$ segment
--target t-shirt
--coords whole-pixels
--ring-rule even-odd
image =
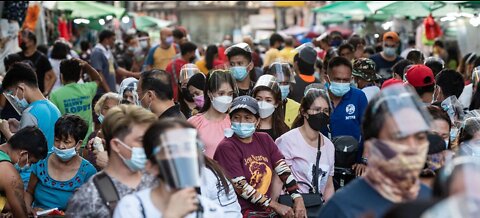
[[[48,71],[52,70],[52,67],[48,59],[45,55],[38,51],[35,51],[32,56],[26,57],[22,51],[18,53],[22,59],[23,60],[28,60],[32,62],[35,69],[35,71],[37,75],[39,89],[43,92],[45,91],[44,85],[44,81],[45,75]]]
[[[206,66],[206,63],[205,58],[202,58],[202,59],[198,61],[195,63],[197,67],[198,67],[200,71],[206,75],[208,75],[209,71]],[[213,69],[215,69],[215,67],[223,65],[224,63],[218,59],[214,59],[213,62]]]
[[[321,83],[319,82],[321,81],[314,77],[314,80],[311,82],[304,81],[298,74],[296,76],[295,74],[295,79],[296,83],[291,85],[293,86],[293,89],[291,93],[290,93],[289,97],[297,102],[301,102],[301,101],[304,96],[304,92],[306,87],[311,84],[314,83]]]
[[[317,152],[317,148],[310,145],[306,142],[301,133],[299,128],[295,128],[278,138],[275,142],[284,156],[286,162],[290,167],[297,182],[303,182],[310,184],[312,184],[313,179],[312,168],[316,160]],[[318,182],[319,180],[318,186],[320,191],[324,194],[329,176],[334,176],[335,149],[333,143],[326,137],[322,135],[324,144],[320,147],[321,155],[318,165],[322,172],[319,177]],[[309,193],[309,187],[300,183],[298,183],[300,193]]]
[[[170,74],[171,78],[173,92],[174,96],[174,99],[177,103],[178,97],[178,90],[179,92],[178,81],[179,81],[181,68],[186,64],[188,64],[188,62],[187,62],[181,58],[177,58],[169,63],[168,64],[165,71]],[[175,66],[175,74],[173,74],[173,66]]]
[[[7,202],[6,196],[4,195],[5,194],[0,192],[0,211],[2,211],[4,207]],[[11,163],[11,160],[9,156],[5,152],[0,150],[0,162],[6,161]]]
[[[380,218],[395,204],[382,196],[366,182],[362,177],[353,181],[336,193],[321,209],[319,217],[340,218],[352,218],[361,217],[367,213],[372,212],[375,218]],[[429,199],[431,195],[431,191],[429,188],[422,184],[417,199],[420,200],[425,200]]]
[[[94,82],[82,83],[84,84],[76,83],[71,83],[64,86],[53,92],[50,96],[50,101],[57,106],[60,111],[62,115],[67,114],[75,114],[79,116],[87,122],[89,128],[84,140],[84,144],[88,141],[87,138],[93,130],[94,127],[92,115],[92,101],[96,94],[98,85]]]
[[[288,62],[289,63],[293,64],[294,62],[294,57],[298,52],[292,47],[284,47],[279,53],[279,57],[283,59],[283,60]]]
[[[94,166],[86,160],[82,158],[80,166],[75,176],[69,180],[65,181],[57,181],[50,177],[48,171],[48,161],[52,153],[50,153],[46,158],[39,161],[31,167],[33,173],[38,179],[34,192],[34,201],[33,203],[35,208],[49,209],[56,208],[60,210],[65,210],[67,206],[67,202],[75,190],[79,188],[93,175],[97,172]]]
[[[462,104],[463,108],[469,108],[471,103],[473,92],[473,84],[469,84],[464,87],[463,91],[459,97],[459,99],[458,99]]]
[[[21,120],[20,121],[20,129],[29,126],[35,126],[39,128],[45,136],[48,144],[48,150],[52,151],[54,140],[54,130],[55,124],[58,119],[61,115],[60,112],[56,106],[48,100],[44,99],[42,100],[38,100],[30,104],[27,109],[23,111]]]
[[[285,124],[290,128],[292,127],[293,123],[298,115],[299,113],[300,104],[297,102],[289,98],[287,98],[287,101],[285,107]]]
[[[330,123],[331,137],[344,136],[346,135],[354,137],[356,140],[360,142],[361,148],[363,148],[362,144],[361,131],[361,123],[363,115],[368,103],[365,94],[360,90],[356,88],[351,87],[350,91],[345,94],[337,106],[333,108],[333,112],[330,116]],[[364,150],[360,149],[360,154]]]
[[[270,48],[265,54],[264,60],[264,64],[263,67],[268,67],[273,63],[279,58],[280,58],[280,53],[278,49],[274,48]]]
[[[252,137],[252,142],[248,144],[243,143],[235,136],[228,138],[224,138],[220,143],[215,153],[214,158],[225,171],[229,178],[244,177],[248,183],[250,185],[258,192],[269,197],[271,192],[270,187],[274,173],[276,173],[274,168],[276,163],[284,158],[277,146],[268,134],[264,133],[255,132]],[[255,205],[239,196],[239,202],[243,211],[248,210],[259,211],[263,211],[262,207]]]
[[[62,86],[61,80],[60,77],[60,63],[64,60],[60,60],[49,58],[49,60],[56,77],[56,80],[53,87],[51,91],[53,92],[54,91]]]
[[[364,93],[366,97],[368,102],[370,102],[370,101],[374,96],[380,92],[380,88],[376,86],[372,85],[373,86],[368,86],[363,88],[362,90]]]
[[[111,217],[109,209],[105,204],[98,191],[93,181],[94,175],[89,179],[87,183],[80,187],[69,200],[67,209],[65,213],[67,217],[83,218],[84,217]],[[112,177],[110,177],[117,191],[119,198],[121,198],[129,194],[142,190],[153,187],[157,185],[157,181],[155,177],[146,173],[143,173],[140,183],[136,188],[131,188]]]
[[[212,170],[207,167],[204,167],[202,173],[201,193],[203,197],[205,197],[214,202],[219,206],[222,207],[226,216],[224,217],[240,218],[242,217],[241,210],[234,188],[230,181],[227,178],[227,182],[229,187],[229,191],[228,194],[219,179],[219,175],[216,175]]]
[[[93,49],[91,55],[91,66],[101,73],[103,77],[108,85],[111,92],[117,92],[116,85],[116,78],[115,73],[118,66],[115,61],[112,53],[110,49],[107,50],[103,45],[97,44]],[[105,89],[104,91],[103,88],[99,87],[96,94],[101,94],[105,93]]]
[[[376,68],[376,72],[384,79],[388,79],[393,77],[393,72],[392,68],[394,64],[403,59],[403,58],[399,56],[398,55],[394,61],[388,61],[383,58],[380,53],[376,53],[376,54],[370,56],[370,59],[374,61],[375,63]]]
[[[165,70],[168,64],[168,63],[172,61],[176,55],[175,45],[174,47],[173,43],[168,49],[164,49],[158,45],[151,48],[146,59],[145,65],[152,65],[153,70],[154,69],[158,69]]]
[[[231,127],[230,117],[227,114],[224,119],[220,121],[211,121],[205,118],[205,114],[198,114],[188,119],[188,122],[192,124],[197,130],[201,140],[205,145],[205,150],[204,154],[208,157],[213,158],[215,152],[219,144],[224,138],[224,133],[225,129],[227,129]]]
[[[116,218],[131,218],[135,217],[152,218],[158,218],[163,216],[160,210],[153,204],[151,194],[152,196],[152,190],[153,189],[149,188],[126,196],[120,200],[115,210],[113,217]],[[200,195],[199,197],[200,203],[204,209],[203,212],[202,217],[226,217],[223,209],[212,201]],[[196,218],[198,213],[194,212],[194,213],[189,214],[184,218]]]

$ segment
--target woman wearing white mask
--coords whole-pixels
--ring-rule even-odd
[[[274,140],[276,139],[288,131],[289,131],[289,127],[285,124],[284,119],[285,121],[283,110],[284,112],[284,106],[282,103],[282,98],[280,89],[275,77],[271,75],[264,75],[259,78],[254,87],[253,92],[253,97],[258,101],[259,107],[260,122],[257,127],[257,131],[262,132],[268,133]]]
[[[93,175],[97,172],[93,165],[79,155],[79,150],[88,128],[87,123],[77,115],[64,115],[55,123],[55,136],[53,152],[48,155],[46,159],[41,160],[36,164],[31,167],[32,171],[25,198],[28,207],[34,203],[32,207],[44,210],[55,208],[62,210],[66,209],[68,199],[72,196],[74,191],[85,183]]]
[[[230,119],[227,112],[231,105],[233,99],[238,92],[234,79],[229,71],[223,70],[214,70],[209,75],[205,86],[204,105],[199,114],[192,117],[188,120],[198,131],[201,139],[205,144],[205,156],[212,158],[219,143],[224,137],[224,130],[231,127]]]

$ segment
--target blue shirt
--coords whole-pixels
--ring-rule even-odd
[[[68,200],[73,195],[74,191],[87,182],[89,178],[97,172],[94,166],[84,159],[83,158],[79,169],[74,177],[67,181],[58,181],[51,178],[48,173],[48,160],[52,154],[51,152],[47,157],[31,167],[33,174],[38,177],[38,182],[35,187],[34,194],[35,201],[34,202],[34,207],[45,209],[57,208],[60,210],[66,210]]]
[[[29,126],[36,126],[42,131],[46,138],[48,145],[49,151],[52,151],[54,140],[54,130],[55,124],[58,119],[61,115],[60,112],[56,106],[48,100],[44,99],[42,100],[38,100],[30,104],[27,109],[23,110],[22,117],[20,123],[20,129]]]
[[[338,105],[334,107],[333,112],[330,117],[330,123],[331,137],[344,136],[346,135],[354,137],[357,141],[362,142],[361,131],[361,121],[368,103],[367,99],[363,91],[353,87],[351,87],[349,92],[344,95]]]
[[[395,60],[393,61],[388,61],[383,58],[380,53],[378,53],[371,55],[369,58],[375,62],[375,67],[378,74],[384,79],[388,79],[393,77],[393,72],[392,67],[398,62],[403,59],[401,56],[397,56]]]
[[[362,178],[353,181],[343,188],[336,192],[333,196],[323,207],[320,212],[319,218],[327,217],[330,218],[352,218],[361,217],[367,213],[373,213],[374,217],[379,218],[383,216],[394,204],[394,203],[383,197]],[[431,191],[429,188],[422,184],[417,199],[420,200],[428,200],[431,196]]]
[[[108,50],[100,44],[93,48],[90,59],[91,66],[101,73],[109,87],[111,92],[116,92],[116,77],[115,72],[118,67],[110,50]],[[106,92],[102,87],[98,87],[97,94],[102,94]],[[107,53],[110,56],[106,56]]]

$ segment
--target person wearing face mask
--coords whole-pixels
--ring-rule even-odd
[[[382,78],[376,73],[375,68],[375,63],[371,59],[365,58],[361,58],[357,59],[353,62],[353,69],[352,74],[354,77],[355,84],[356,84],[358,89],[360,89],[364,92],[366,96],[368,101],[376,95],[381,90],[375,83],[376,80]]]
[[[384,213],[396,203],[400,203],[417,199],[427,199],[431,196],[431,192],[425,185],[421,184],[419,176],[424,166],[429,145],[427,133],[431,128],[431,118],[415,91],[408,86],[396,84],[381,91],[368,105],[362,125],[368,157],[368,166],[364,177],[354,180],[334,195],[323,207],[319,217],[360,217],[366,215],[373,217],[383,217]]]
[[[171,28],[164,28],[160,30],[160,44],[151,48],[148,53],[147,57],[145,61],[145,70],[149,70],[156,69],[165,70],[167,66],[175,57],[177,53],[176,47],[174,44],[174,39],[173,34]]]
[[[284,156],[287,163],[292,168],[292,173],[297,181],[304,182],[299,184],[299,191],[302,193],[309,193],[310,187],[314,187],[323,194],[324,199],[328,201],[335,192],[333,184],[334,162],[335,149],[333,144],[326,136],[321,133],[324,129],[328,129],[330,112],[332,110],[327,92],[321,89],[311,88],[307,92],[301,103],[301,108],[292,130],[283,135],[275,141]],[[318,165],[320,172],[317,172],[318,178],[313,178],[312,165]],[[318,149],[320,150],[321,155],[318,163],[315,163]],[[313,184],[312,181],[317,181],[319,184]],[[305,183],[309,184],[309,186],[302,185]]]
[[[180,75],[178,83],[179,90],[178,91],[179,95],[179,99],[178,102],[180,105],[181,112],[184,114],[187,119],[191,117],[193,113],[197,113],[198,112],[194,109],[197,107],[194,100],[192,94],[191,96],[187,86],[187,85],[190,79],[195,75],[201,73],[200,71],[195,64],[185,64],[180,71]]]
[[[281,101],[283,105],[284,111],[285,123],[290,129],[298,113],[299,107],[300,109],[300,104],[288,97],[296,82],[295,79],[294,73],[289,64],[279,62],[275,62],[268,68],[265,74],[271,75],[275,77],[279,87],[281,94]]]
[[[4,144],[0,145],[0,172],[2,172],[2,176],[0,178],[0,211],[5,212],[9,210],[13,215],[13,217],[27,217],[27,208],[24,199],[24,182],[25,176],[30,176],[30,173],[24,176],[22,172],[31,165],[36,163],[39,160],[44,159],[47,155],[48,151],[46,139],[41,130],[36,127],[26,127],[15,134],[9,141]],[[9,208],[4,207],[8,201]]]
[[[253,96],[258,102],[259,106],[259,110],[260,122],[257,128],[257,132],[264,132],[269,134],[274,141],[276,139],[288,131],[289,131],[289,127],[285,123],[284,110],[281,98],[281,92],[275,77],[271,75],[263,75],[257,81],[253,90]]]
[[[236,81],[237,87],[238,85],[239,96],[246,95],[250,96],[254,85],[252,78],[254,74],[251,73],[254,67],[252,60],[252,52],[250,46],[246,43],[239,43],[232,46],[225,50],[225,53],[228,59],[230,70],[232,74]]]
[[[50,93],[57,79],[57,78],[53,69],[50,62],[46,56],[37,50],[37,39],[36,35],[32,32],[28,30],[24,30],[21,34],[22,34],[22,40],[20,43],[20,47],[22,51],[18,53],[23,61],[27,60],[33,62],[34,70],[38,76],[38,85],[41,92],[46,96]]]
[[[192,111],[192,116],[196,115],[203,107],[205,102],[204,91],[206,82],[206,78],[204,74],[194,74],[190,79],[187,84],[187,89],[190,96],[192,96],[195,105],[194,109],[198,112],[197,113],[193,113],[196,111]]]
[[[94,166],[80,156],[79,151],[88,129],[87,123],[83,119],[76,115],[64,115],[55,123],[55,142],[53,152],[49,154],[46,158],[41,160],[36,164],[31,167],[32,172],[26,192],[25,200],[29,208],[33,201],[33,207],[45,210],[53,208],[57,208],[62,211],[66,209],[68,199],[72,196],[73,192],[81,186],[92,176],[97,172]]]
[[[415,88],[417,93],[425,104],[431,104],[433,101],[436,83],[433,73],[431,69],[424,65],[414,65],[408,69],[405,74],[406,79],[408,84]]]
[[[11,119],[8,122],[4,120],[0,126],[0,130],[7,140],[17,131],[28,126],[36,126],[40,128],[47,139],[49,150],[51,150],[53,146],[54,136],[54,124],[61,115],[59,109],[52,103],[43,96],[38,86],[37,75],[29,65],[22,63],[15,63],[10,69],[5,76],[2,83],[2,92],[7,99],[19,114],[22,114],[21,120]]]
[[[165,70],[167,72],[171,75],[174,93],[174,98],[175,102],[178,102],[178,94],[179,96],[178,89],[179,89],[178,84],[178,83],[182,82],[180,80],[180,72],[183,66],[187,64],[192,63],[195,59],[196,57],[195,52],[197,48],[198,47],[194,44],[190,42],[185,42],[181,44],[180,43],[181,56],[180,58],[176,58],[168,64]]]
[[[288,96],[297,102],[300,102],[303,97],[304,92],[306,87],[310,84],[315,83],[320,83],[320,80],[314,76],[315,70],[315,65],[317,58],[317,54],[313,47],[304,44],[303,45],[295,49],[298,50],[298,54],[295,55],[294,60],[294,71],[296,72],[295,79],[295,83],[291,92]]]
[[[165,71],[161,70],[152,70],[143,72],[138,84],[138,93],[141,105],[145,108],[151,111],[158,116],[159,119],[170,117],[176,117],[180,118],[185,119],[185,115],[180,111],[180,105],[175,103],[173,99],[173,89],[171,75]]]
[[[231,126],[230,118],[227,114],[232,102],[233,98],[237,95],[238,91],[235,82],[235,80],[229,71],[221,70],[213,70],[208,76],[205,86],[203,106],[199,113],[187,120],[198,130],[200,138],[205,143],[205,156],[212,158],[220,142],[224,137],[224,131]]]
[[[432,100],[433,104],[440,105],[446,99],[451,96],[455,96],[458,100],[463,91],[465,86],[463,78],[461,74],[457,71],[448,69],[443,69],[440,73],[436,75],[436,84]]]
[[[109,217],[113,215],[113,211],[118,200],[124,196],[143,189],[152,187],[155,183],[155,178],[144,171],[147,160],[142,143],[143,135],[152,123],[158,119],[156,115],[138,106],[132,105],[120,105],[109,110],[103,123],[102,132],[106,141],[105,148],[109,155],[107,167],[102,171],[93,176],[82,186],[78,189],[70,199],[67,205],[66,216],[71,217]],[[114,202],[106,203],[104,198],[105,190],[98,188],[106,186],[97,184],[106,182],[111,184],[107,188],[115,190],[118,195],[118,199]]]
[[[400,41],[398,34],[395,32],[387,32],[383,34],[383,51],[382,51],[371,56],[370,55],[370,59],[374,61],[376,66],[376,70],[379,75],[385,80],[392,78],[392,69],[393,65],[402,59],[402,57],[397,55],[397,49],[399,45]]]
[[[269,66],[277,59],[283,56],[280,55],[280,50],[282,50],[282,44],[284,43],[284,39],[283,38],[280,34],[276,33],[274,33],[270,36],[269,43],[270,43],[270,47],[268,51],[265,54],[263,66],[264,68]]]
[[[117,75],[121,77],[133,77],[138,78],[141,74],[137,72],[133,72],[129,71],[122,67],[119,67],[116,62],[114,56],[112,52],[116,38],[116,36],[114,32],[110,30],[104,30],[99,33],[98,37],[99,41],[93,49],[91,54],[90,61],[92,67],[98,71],[103,77],[105,85],[101,86],[97,91],[97,95],[101,95],[110,91],[117,92],[116,85],[117,85],[116,78]],[[108,86],[108,89],[105,87]]]
[[[141,69],[141,65],[144,63],[140,61],[144,60],[143,59],[143,53],[141,45],[140,47],[139,39],[134,35],[129,35],[124,39],[124,43],[126,46],[126,50],[123,55],[124,68],[132,71],[139,72]]]
[[[332,138],[345,135],[354,137],[360,144],[358,157],[361,157],[363,150],[363,141],[360,127],[364,112],[368,102],[364,92],[350,85],[352,78],[352,65],[350,61],[342,57],[335,57],[329,61],[327,72],[327,82],[326,86],[328,90],[329,96],[332,102],[333,110],[330,117],[330,129]],[[363,171],[364,165],[360,164],[356,164],[353,168],[357,171],[357,175],[361,175]],[[361,163],[360,158],[357,162]]]
[[[130,77],[125,79],[121,82],[120,87],[119,95],[121,96],[122,100],[121,99],[121,104],[129,104],[140,105],[137,90],[138,84],[138,80],[134,78]]]
[[[231,178],[239,200],[242,210],[242,214],[246,217],[258,213],[270,213],[274,212],[283,217],[305,217],[306,210],[303,201],[303,199],[299,193],[297,183],[291,172],[290,168],[285,161],[285,159],[274,142],[268,134],[255,131],[260,121],[259,116],[259,106],[256,100],[249,96],[239,96],[233,102],[229,114],[232,123],[231,128],[232,134],[228,134],[220,143],[216,151],[213,159],[217,161],[225,170],[227,175]],[[279,190],[271,190],[275,174],[279,176],[287,191],[293,201],[293,208],[283,205],[271,198],[272,193]]]

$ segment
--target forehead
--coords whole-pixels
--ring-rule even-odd
[[[233,89],[229,83],[225,82],[224,82],[218,87],[218,91],[233,91]]]
[[[352,73],[351,69],[348,67],[344,65],[340,65],[332,68],[331,71],[332,76],[338,77],[340,78],[344,78],[351,77]]]
[[[245,109],[239,109],[235,110],[232,114],[232,116],[243,117],[250,116],[254,116],[254,114],[252,114],[252,113]]]
[[[393,45],[397,44],[393,39],[389,39],[387,38],[384,42],[384,43],[389,45]]]
[[[391,136],[395,136],[399,134],[406,136],[412,135],[426,131],[430,129],[423,117],[418,111],[412,108],[404,108],[394,112],[394,114],[390,114],[385,117],[384,125],[379,132],[384,132]]]
[[[272,92],[267,90],[260,90],[262,91],[258,91],[256,94],[256,97],[261,97],[265,98],[269,97],[273,98],[274,97]]]
[[[243,55],[235,55],[237,56],[233,56],[228,60],[231,62],[248,62],[248,59]]]
[[[312,103],[311,107],[317,107],[328,108],[328,104],[326,100],[325,99],[321,97],[317,97],[313,103]]]

